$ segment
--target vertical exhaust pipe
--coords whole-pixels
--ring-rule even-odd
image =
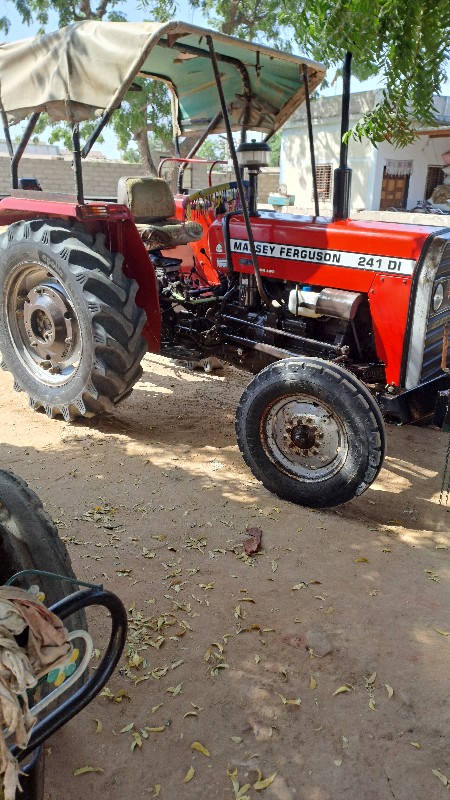
[[[333,219],[347,219],[349,215],[351,188],[351,180],[352,170],[347,166],[348,152],[348,146],[342,139],[349,129],[350,87],[352,53],[347,52],[344,60],[343,69],[343,90],[342,103],[341,126],[340,161],[339,167],[334,172],[333,215]]]

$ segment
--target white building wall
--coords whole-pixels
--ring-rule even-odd
[[[308,211],[313,209],[312,190],[312,178],[307,130],[304,126],[298,125],[287,129],[283,129],[281,147],[280,174],[280,183],[286,185],[287,193],[295,195],[295,205]],[[351,140],[349,144],[348,157],[348,164],[352,169],[352,187],[351,206],[358,208],[367,207],[369,196],[369,183],[368,178],[371,172],[373,153],[368,143]],[[331,164],[332,172],[339,166],[340,152],[340,120],[322,124],[319,130],[316,125],[314,140],[316,166]],[[326,215],[332,212],[332,190],[330,202],[320,202],[320,212]]]
[[[383,173],[387,160],[412,160],[413,164],[409,184],[407,208],[412,208],[419,200],[423,200],[428,166],[443,166],[442,154],[450,149],[450,138],[443,137],[433,138],[424,135],[403,149],[395,148],[387,142],[381,142],[376,149],[366,140],[359,142],[351,139],[349,143],[348,163],[352,170],[351,208],[355,210],[364,209],[379,210]],[[307,213],[313,213],[312,180],[308,139],[305,113],[303,107],[283,127],[281,144],[280,183],[286,186],[287,193],[295,196],[295,207]],[[332,172],[339,165],[341,97],[328,97],[312,102],[316,165],[331,164]],[[350,126],[354,125],[376,102],[376,92],[352,94],[351,105],[357,113],[350,114]],[[448,124],[446,112],[450,110],[450,98],[436,98],[438,118],[441,123]],[[331,201],[320,203],[321,214],[328,215],[332,212],[332,190]]]

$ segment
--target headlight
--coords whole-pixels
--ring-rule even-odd
[[[442,305],[444,298],[444,287],[442,283],[438,283],[434,292],[432,301],[433,311],[436,312],[439,310]]]

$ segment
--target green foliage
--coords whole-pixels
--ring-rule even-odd
[[[212,27],[224,33],[238,36],[244,39],[256,39],[268,43],[277,44],[285,49],[289,46],[286,38],[287,30],[281,28],[280,9],[280,0],[189,0],[192,6],[201,10]],[[296,5],[292,1],[292,15],[296,14]]]
[[[434,126],[433,94],[437,93],[445,76],[445,67],[450,54],[450,8],[448,0],[372,0],[311,0],[302,3],[298,13],[294,13],[292,0],[282,0],[280,21],[294,28],[296,42],[313,57],[330,65],[339,65],[347,50],[353,53],[355,74],[362,79],[378,74],[383,80],[384,85],[379,104],[354,127],[353,135],[360,140],[365,135],[375,144],[385,139],[401,147],[414,140],[417,123],[429,127]]]
[[[207,139],[199,149],[196,157],[197,157],[212,161],[217,160],[225,160],[226,149],[225,142],[220,136],[215,138]]]
[[[272,167],[278,167],[280,164],[281,140],[281,129],[272,136],[269,142],[271,149],[270,159],[269,164]]]
[[[172,139],[170,98],[168,89],[162,82],[145,80],[138,78],[133,82],[141,87],[141,92],[129,92],[122,103],[121,107],[114,115],[112,119],[112,126],[116,134],[119,149],[124,152],[128,149],[130,141],[136,138],[134,132],[143,130],[150,132],[166,146],[170,145]]]
[[[377,74],[384,85],[379,104],[354,127],[352,134],[357,138],[367,137],[375,144],[386,138],[398,146],[403,146],[414,139],[417,123],[429,127],[435,125],[432,95],[437,93],[445,76],[445,68],[450,55],[450,3],[446,0],[331,0],[279,0],[190,0],[193,6],[201,9],[211,24],[224,32],[285,46],[289,41],[311,57],[339,71],[346,51],[352,52],[354,74],[362,80]]]
[[[139,163],[140,159],[138,151],[132,147],[128,147],[122,154],[122,160],[131,163]]]

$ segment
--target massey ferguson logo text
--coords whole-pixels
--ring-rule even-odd
[[[320,249],[316,248],[292,246],[259,242],[255,242],[256,254],[273,258],[317,263],[356,269],[361,269],[405,275],[412,275],[415,263],[413,259],[393,258],[389,257],[342,251]],[[231,239],[231,251],[238,253],[250,253],[248,240]]]

